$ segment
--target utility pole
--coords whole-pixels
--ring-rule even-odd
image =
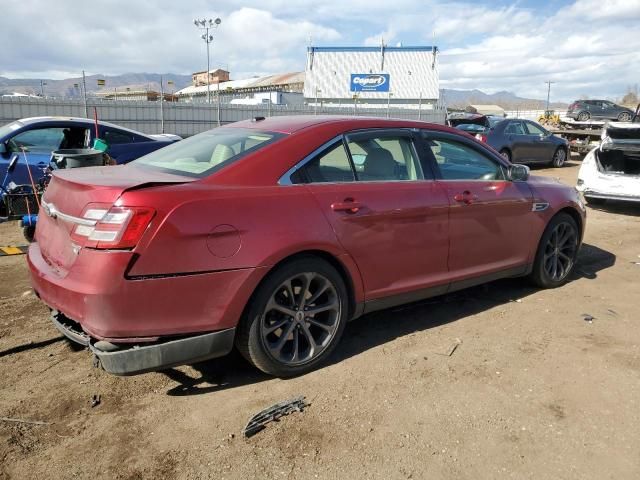
[[[85,118],[88,118],[87,94],[86,85],[86,81],[85,72],[83,69],[82,74],[82,78],[83,92],[84,102]]]
[[[548,85],[548,89],[546,107],[546,111],[548,111],[550,106],[550,92],[551,84],[553,84],[557,82],[549,81],[544,82]]]
[[[163,108],[164,100],[163,79],[161,75],[160,78],[160,106],[161,128],[161,134],[165,133],[164,130],[164,113]]]
[[[216,18],[215,20],[209,19],[194,19],[193,22],[195,26],[204,32],[200,37],[205,41],[207,50],[207,70],[206,74],[207,78],[207,102],[211,104],[210,87],[210,44],[213,40],[213,34],[209,33],[210,29],[213,30],[217,29],[221,22],[221,18]]]

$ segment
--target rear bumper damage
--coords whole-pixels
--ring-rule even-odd
[[[104,341],[95,341],[80,329],[75,322],[70,320],[62,314],[54,310],[51,315],[52,322],[59,331],[72,341],[89,348],[96,357],[104,370],[115,375],[132,375],[155,371],[189,363],[194,363],[226,355],[232,350],[234,342],[235,328],[231,328],[220,331],[178,338],[167,338],[162,341],[145,344],[121,344],[117,345]]]

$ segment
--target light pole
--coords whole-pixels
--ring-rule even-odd
[[[44,86],[48,85],[47,84],[47,82],[43,80],[40,80],[41,91],[41,95],[43,99],[45,97],[44,92]]]
[[[551,84],[555,83],[557,82],[548,81],[546,82],[548,86],[548,90],[546,106],[546,111],[549,111],[550,101],[550,92]]]
[[[207,79],[207,102],[211,104],[210,91],[210,44],[213,40],[213,34],[210,34],[210,30],[215,30],[221,23],[221,18],[216,18],[215,20],[209,19],[194,19],[193,22],[195,26],[204,32],[200,37],[205,41],[207,49],[207,73],[206,71]]]

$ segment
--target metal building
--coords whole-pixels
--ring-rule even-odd
[[[436,46],[421,46],[395,47],[382,46],[378,47],[308,47],[305,73],[304,96],[309,103],[320,102],[324,104],[352,102],[355,98],[358,102],[372,105],[392,103],[398,106],[403,104],[414,105],[421,102],[436,103],[439,98],[438,50]]]

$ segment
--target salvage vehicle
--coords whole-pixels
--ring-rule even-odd
[[[67,337],[90,348],[106,371],[121,375],[141,373],[226,355],[234,346],[261,371],[284,377],[306,373],[326,360],[341,338],[347,321],[363,314],[502,278],[528,276],[542,289],[564,285],[574,267],[585,224],[585,210],[577,191],[556,181],[530,175],[527,166],[513,164],[473,137],[449,127],[414,121],[328,116],[256,117],[217,128],[152,153],[124,166],[85,168],[55,172],[43,197],[41,218],[27,256],[32,286],[37,296],[52,309],[52,322]]]
[[[613,122],[608,124],[603,130],[600,146],[590,151],[583,160],[578,176],[577,189],[582,192],[586,201],[593,205],[601,204],[609,200],[618,200],[640,202],[640,118],[636,115],[633,123],[623,123]]]
[[[567,117],[583,122],[594,119],[616,120],[620,122],[627,122],[632,120],[634,113],[631,109],[616,104],[606,100],[578,100],[571,103],[567,111]]]
[[[98,121],[97,136],[95,121],[85,118],[55,117],[35,117],[18,120],[0,127],[0,177],[5,175],[11,157],[16,153],[21,157],[13,176],[15,182],[21,184],[29,184],[31,180],[27,169],[31,170],[32,180],[39,180],[50,161],[52,152],[61,149],[82,149],[93,145],[97,137],[104,140],[108,146],[106,153],[118,163],[125,163],[177,141],[181,137],[166,134],[158,135],[148,135],[106,122]]]
[[[485,142],[496,150],[510,162],[528,164],[549,164],[554,167],[558,168],[563,166],[568,156],[569,150],[569,145],[567,140],[553,134],[537,123],[529,120],[515,119],[506,119],[497,123],[489,129],[475,135],[480,141]]]

